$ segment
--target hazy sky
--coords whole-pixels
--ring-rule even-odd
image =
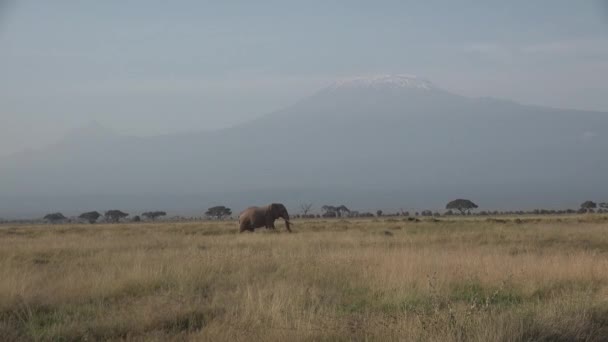
[[[223,127],[267,113],[292,103],[338,78],[379,73],[408,73],[427,78],[439,86],[463,95],[508,98],[525,103],[608,111],[608,6],[605,1],[584,0],[506,1],[126,1],[11,1],[0,1],[0,60],[0,155],[30,147],[38,147],[58,139],[69,130],[94,120],[125,134],[146,135]]]

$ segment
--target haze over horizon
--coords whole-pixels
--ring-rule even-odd
[[[441,208],[449,198],[472,197],[485,209],[573,208],[583,199],[600,198],[606,193],[605,175],[608,170],[608,160],[604,157],[608,144],[608,115],[604,112],[568,110],[526,105],[494,98],[469,98],[449,92],[424,79],[405,75],[387,75],[340,81],[274,113],[226,129],[140,138],[117,134],[98,124],[75,130],[58,143],[43,149],[0,159],[0,207],[6,217],[35,217],[47,211],[78,212],[119,206],[129,211],[162,208],[171,212],[196,213],[208,206],[223,204],[239,210],[253,203],[280,201],[293,208],[303,201],[322,203],[347,203],[348,207],[366,210],[373,208]]]
[[[74,129],[95,121],[119,133],[134,136],[149,136],[179,132],[212,130],[246,122],[286,107],[339,79],[362,75],[408,73],[422,77],[451,92],[471,97],[492,97],[551,107],[608,111],[608,83],[604,80],[608,72],[608,8],[603,1],[579,2],[574,7],[570,1],[464,2],[437,1],[424,5],[413,2],[386,1],[381,3],[349,2],[290,4],[279,2],[221,4],[190,1],[178,5],[144,1],[88,3],[69,2],[6,1],[0,8],[0,89],[0,157],[29,148],[39,148],[57,141]]]
[[[207,206],[221,204],[235,209],[276,200],[293,209],[303,202],[343,204],[361,210],[414,208],[438,210],[453,198],[471,198],[484,209],[574,208],[586,199],[604,200],[608,189],[605,178],[608,173],[608,81],[608,3],[604,1],[438,1],[352,1],[291,3],[183,1],[178,4],[151,1],[54,2],[0,0],[0,217],[34,217],[52,211],[72,212],[121,208],[127,210],[161,209],[173,212],[198,212]]]

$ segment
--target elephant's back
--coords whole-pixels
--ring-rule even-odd
[[[254,206],[253,207],[249,207],[241,212],[239,215],[240,218],[244,216],[250,215],[255,212],[259,211],[262,208]]]
[[[256,209],[260,209],[257,207],[250,207],[242,211],[241,212],[239,215],[240,216],[244,214],[252,212],[258,210]]]

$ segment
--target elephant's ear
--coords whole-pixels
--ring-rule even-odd
[[[266,209],[266,217],[268,218],[272,218],[274,215],[275,208],[274,203],[269,205],[268,205]]]
[[[273,203],[269,205],[267,213],[273,218],[277,218],[277,216],[279,212],[280,209],[279,204],[275,203]]]

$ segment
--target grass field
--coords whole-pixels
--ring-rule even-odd
[[[583,215],[579,216],[490,220],[483,218],[412,222],[399,218],[294,221],[294,233],[287,234],[279,221],[275,232],[261,230],[238,235],[236,222],[222,222],[12,226],[0,226],[0,335],[3,340],[99,340],[322,341],[347,340],[408,341],[608,341],[608,216]]]

